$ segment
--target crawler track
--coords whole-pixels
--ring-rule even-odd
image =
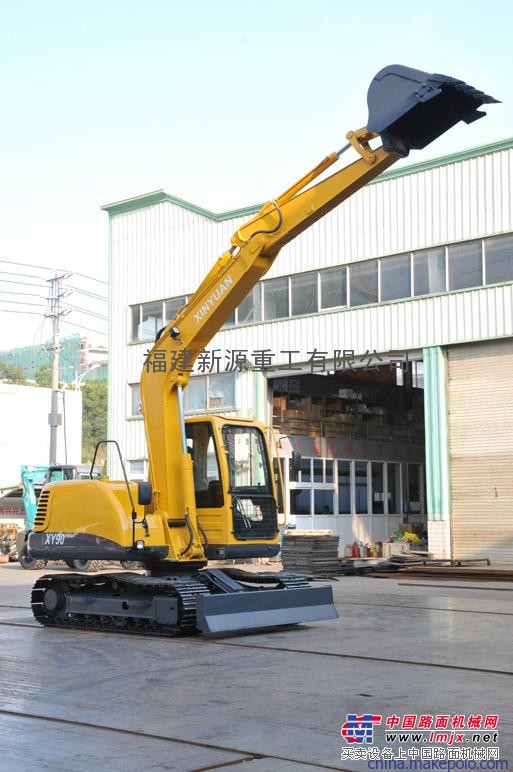
[[[43,626],[98,631],[132,633],[157,636],[192,635],[196,633],[196,596],[209,593],[208,587],[196,580],[189,578],[178,581],[167,581],[163,578],[143,576],[139,574],[124,573],[96,575],[71,574],[45,575],[36,582],[32,590],[31,603],[35,619]],[[45,593],[52,588],[63,595],[91,591],[107,597],[125,597],[128,602],[144,600],[150,600],[152,596],[157,595],[178,600],[178,622],[172,625],[160,625],[151,620],[136,616],[135,609],[133,616],[114,617],[107,614],[99,615],[66,613],[58,607],[54,610],[49,610],[45,605]]]

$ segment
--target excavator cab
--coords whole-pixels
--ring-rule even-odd
[[[228,419],[221,416],[200,417],[186,420],[187,448],[192,457],[195,494],[198,520],[206,536],[205,554],[208,559],[242,559],[277,555],[279,551],[278,508],[279,493],[273,473],[269,449],[263,425],[243,419]]]
[[[370,84],[367,97],[369,116],[367,127],[368,131],[380,135],[385,150],[406,157],[411,149],[422,149],[461,120],[468,124],[484,116],[477,108],[486,103],[497,103],[496,99],[453,77],[430,73],[400,65],[390,65],[379,71]]]

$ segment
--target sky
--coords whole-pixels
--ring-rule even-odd
[[[388,64],[397,63],[458,77],[502,101],[487,108],[488,116],[468,127],[460,124],[423,151],[414,152],[404,164],[421,161],[513,136],[512,44],[513,4],[497,0],[416,4],[399,0],[357,6],[345,0],[259,0],[210,0],[101,0],[0,0],[0,91],[2,119],[0,137],[0,350],[45,340],[51,328],[42,315],[48,280],[56,268],[73,272],[70,283],[82,290],[68,301],[84,311],[68,314],[65,332],[106,329],[106,303],[91,295],[107,296],[108,217],[101,205],[162,188],[174,195],[219,213],[273,198],[329,153],[344,145],[346,132],[367,124],[366,92],[375,73]],[[23,284],[33,283],[14,296],[18,274]]]

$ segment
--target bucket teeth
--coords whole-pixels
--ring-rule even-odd
[[[369,119],[367,125],[368,131],[380,134],[385,150],[407,156],[410,149],[421,149],[461,120],[469,124],[486,114],[478,109],[483,104],[497,103],[496,99],[456,78],[439,74],[432,74],[400,65],[391,65],[381,70],[372,81],[368,93]]]

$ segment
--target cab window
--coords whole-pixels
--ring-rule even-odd
[[[196,500],[196,507],[201,508],[219,507],[223,505],[223,494],[215,443],[210,422],[195,422],[186,424],[186,430],[187,446],[193,462],[193,471]]]

